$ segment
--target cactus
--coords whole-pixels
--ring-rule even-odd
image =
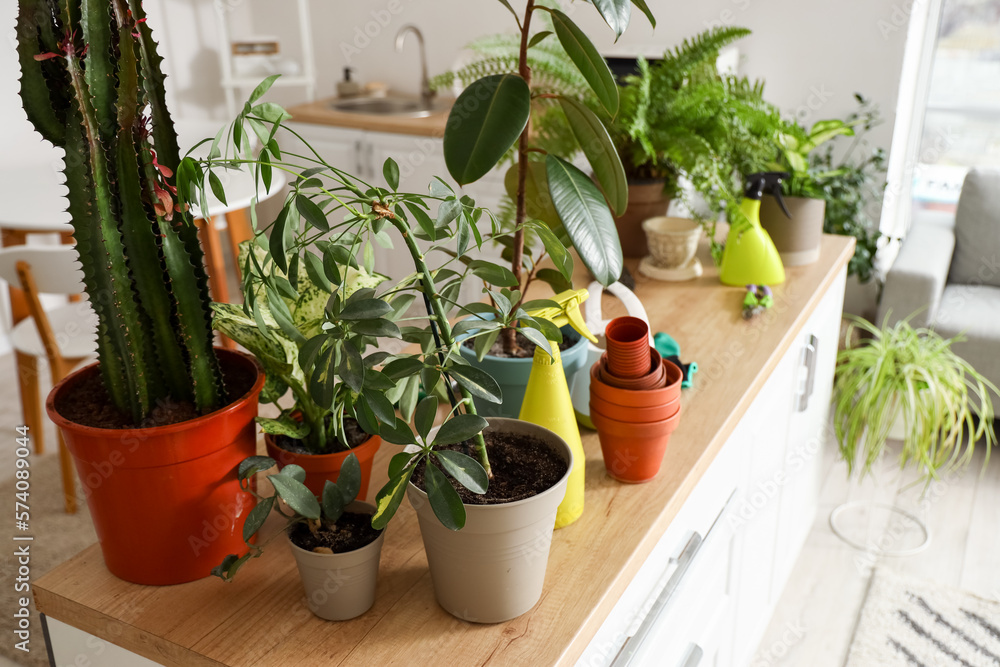
[[[69,208],[86,289],[99,320],[98,355],[103,382],[113,403],[139,425],[161,399],[190,400],[202,414],[222,405],[226,397],[213,346],[211,303],[196,227],[186,205],[176,200],[176,188],[169,182],[180,161],[175,129],[166,107],[161,61],[139,0],[20,0],[17,30],[22,102],[29,119],[46,140],[63,149]]]

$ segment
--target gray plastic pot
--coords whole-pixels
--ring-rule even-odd
[[[316,615],[324,620],[339,621],[352,619],[366,612],[374,604],[377,574],[385,533],[384,529],[375,541],[355,551],[333,554],[320,554],[302,549],[289,540],[290,546],[296,561],[305,592],[308,607]],[[376,508],[368,503],[356,501],[347,506],[346,511],[361,512],[373,514]]]
[[[495,505],[465,505],[468,521],[461,531],[452,531],[444,527],[436,517],[428,502],[426,493],[411,483],[408,487],[408,497],[417,514],[437,600],[446,611],[463,620],[481,623],[495,623],[509,620],[529,611],[541,597],[557,510],[564,496],[572,463],[571,450],[562,438],[547,429],[527,422],[504,418],[490,418],[486,433],[499,431],[528,434],[545,441],[568,465],[567,473],[553,486],[534,497],[515,502]]]
[[[773,196],[768,195],[762,198],[759,217],[761,224],[773,241],[785,267],[809,264],[819,260],[825,213],[825,201],[821,199],[794,197],[785,197],[784,201],[791,217],[786,217]]]

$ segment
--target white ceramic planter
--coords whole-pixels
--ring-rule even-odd
[[[385,529],[375,541],[355,551],[336,554],[319,554],[300,548],[289,540],[292,552],[296,560],[310,610],[317,616],[326,620],[337,621],[352,619],[366,612],[374,603],[377,576],[381,550],[385,534]],[[375,506],[356,501],[347,506],[346,511],[375,513]]]
[[[449,613],[469,622],[494,623],[509,620],[529,611],[541,597],[557,510],[564,496],[572,463],[571,451],[565,441],[548,429],[514,419],[490,418],[488,431],[503,431],[533,435],[547,442],[569,466],[566,473],[554,486],[536,496],[516,502],[496,505],[465,505],[468,521],[461,531],[452,531],[442,526],[430,507],[426,493],[410,483],[407,496],[416,511],[438,602]]]

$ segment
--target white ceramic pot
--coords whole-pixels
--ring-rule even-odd
[[[564,496],[572,463],[571,450],[564,440],[548,429],[526,422],[505,418],[490,418],[486,433],[498,431],[527,434],[543,440],[569,465],[567,471],[556,484],[538,495],[519,501],[495,505],[465,505],[467,520],[463,530],[452,531],[444,527],[434,514],[424,492],[411,483],[408,487],[408,497],[417,514],[437,600],[447,612],[469,622],[494,623],[509,620],[529,611],[541,597],[557,510]]]
[[[296,561],[305,592],[307,604],[314,614],[326,620],[337,621],[352,619],[366,612],[374,603],[377,576],[381,550],[384,541],[385,529],[376,540],[361,548],[350,552],[333,554],[320,554],[302,549],[289,540],[291,549]],[[367,503],[356,501],[347,506],[346,511],[374,514],[375,507]]]

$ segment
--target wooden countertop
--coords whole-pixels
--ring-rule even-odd
[[[722,286],[703,246],[704,277],[685,283],[659,283],[637,275],[637,293],[647,308],[654,331],[667,331],[680,343],[684,360],[699,362],[694,388],[684,391],[682,421],[671,439],[659,477],[646,485],[623,485],[606,476],[596,433],[583,431],[586,463],[586,510],[578,522],[554,533],[544,592],[538,606],[518,619],[495,625],[474,625],[453,618],[436,604],[414,512],[405,501],[387,532],[374,608],[355,620],[338,623],[325,622],[310,614],[287,542],[275,541],[261,558],[247,565],[234,583],[227,585],[214,578],[172,587],[143,587],[118,580],[106,570],[96,544],[37,580],[34,587],[39,611],[158,662],[176,666],[370,665],[573,665],[706,470],[853,251],[854,243],[850,237],[824,236],[820,260],[812,265],[788,269],[788,282],[774,289],[775,306],[748,323],[740,317],[744,289]],[[384,444],[376,460],[371,496],[384,483],[387,460],[398,448]],[[605,312],[614,312],[610,297]]]
[[[372,131],[419,136],[443,137],[446,123],[451,108],[450,104],[426,117],[410,117],[395,115],[368,114],[339,111],[331,106],[338,98],[327,98],[289,108],[288,112],[292,115],[292,121],[306,123]],[[398,94],[391,97],[403,97]],[[451,102],[454,100],[441,100]]]

